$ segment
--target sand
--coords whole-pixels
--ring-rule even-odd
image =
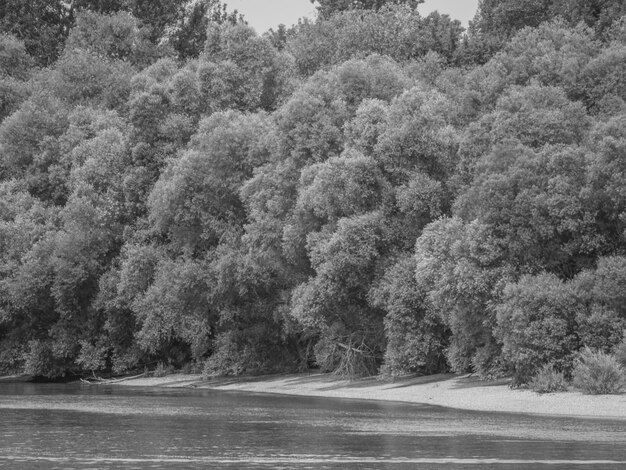
[[[205,380],[199,375],[175,374],[163,377],[140,378],[119,382],[120,386],[181,387],[307,396],[393,401],[427,404],[466,410],[582,417],[626,420],[626,394],[616,395],[589,396],[575,391],[550,394],[540,394],[527,390],[510,389],[507,381],[486,382],[469,375],[460,376],[448,374],[398,380],[394,382],[386,382],[371,378],[347,381],[328,374],[307,374],[268,376],[252,378],[221,378]]]

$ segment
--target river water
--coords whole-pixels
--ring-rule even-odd
[[[428,406],[335,399],[323,399],[201,390],[148,389],[105,386],[0,383],[0,468],[15,469],[175,469],[200,468],[395,469],[626,469],[626,421],[593,420],[466,412]]]

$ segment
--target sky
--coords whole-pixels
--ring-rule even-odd
[[[277,26],[282,23],[288,26],[296,23],[299,18],[304,17],[315,18],[315,6],[308,0],[225,0],[229,11],[236,9],[244,15],[249,24],[255,28],[259,34]],[[427,0],[417,8],[424,17],[434,10],[448,14],[453,18],[461,20],[463,25],[467,27],[468,21],[473,18],[477,8],[478,0]]]

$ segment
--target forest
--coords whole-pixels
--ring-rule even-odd
[[[621,0],[482,0],[468,29],[446,14],[419,15],[417,1],[353,0],[316,2],[319,17],[258,35],[241,15],[216,0],[6,0],[0,12],[0,374],[24,373],[52,378],[85,373],[120,374],[159,367],[201,371],[208,376],[302,371],[312,367],[347,376],[472,372],[482,377],[511,376],[522,385],[548,366],[568,376],[583,351],[626,356],[626,3]]]

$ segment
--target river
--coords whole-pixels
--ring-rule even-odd
[[[204,390],[139,388],[69,384],[0,383],[0,469],[168,469],[207,468],[388,469],[621,469],[626,468],[626,422],[467,412],[427,406],[379,402],[280,396]]]

